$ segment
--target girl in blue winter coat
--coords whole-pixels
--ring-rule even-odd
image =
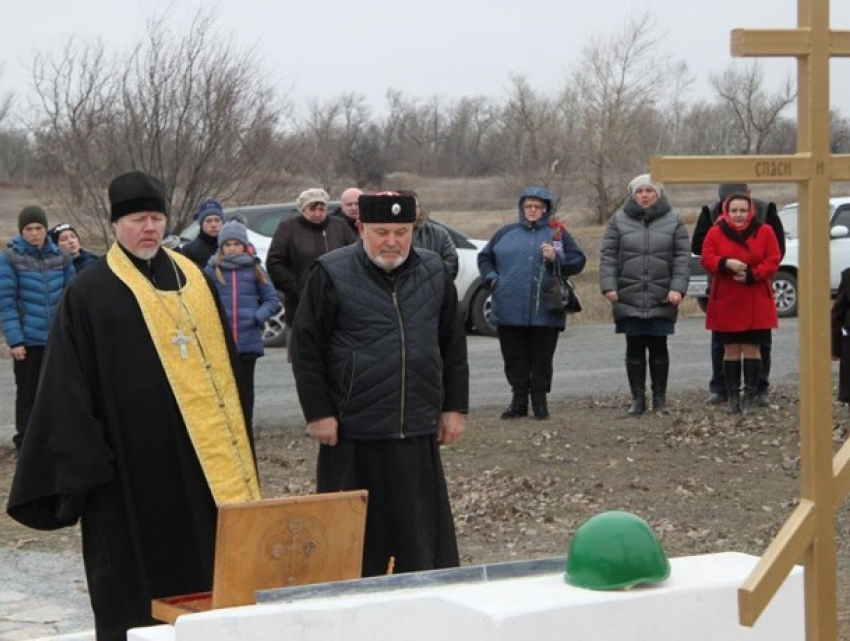
[[[239,353],[243,374],[240,378],[240,390],[246,409],[246,424],[250,429],[252,425],[254,398],[254,376],[256,359],[264,354],[262,338],[263,326],[279,308],[280,303],[259,258],[251,252],[246,228],[240,221],[230,221],[223,226],[218,236],[218,250],[210,259],[204,270],[214,281]]]
[[[529,394],[535,419],[548,419],[547,394],[551,391],[553,360],[559,334],[565,327],[565,313],[548,311],[544,299],[547,282],[559,271],[565,275],[579,274],[585,266],[585,255],[563,225],[554,216],[554,198],[547,188],[530,186],[521,193],[518,204],[518,221],[501,227],[478,255],[478,265],[482,280],[492,293],[490,321],[497,329],[506,377],[512,389],[512,401],[500,417],[504,419],[513,419],[527,416]]]

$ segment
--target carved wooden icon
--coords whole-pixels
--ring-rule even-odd
[[[172,623],[182,614],[224,607],[254,604],[257,590],[360,578],[366,517],[367,491],[356,491],[291,497],[225,505],[219,509],[213,585],[212,593],[177,596],[171,598],[154,600],[152,610],[154,618]]]

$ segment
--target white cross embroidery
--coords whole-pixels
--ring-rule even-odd
[[[171,342],[179,348],[182,360],[187,358],[188,354],[186,346],[192,342],[192,339],[184,334],[183,335],[182,328],[178,328],[177,333],[175,338],[173,338]]]

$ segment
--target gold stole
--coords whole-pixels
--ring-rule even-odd
[[[110,268],[135,296],[176,400],[216,504],[251,501],[261,498],[257,476],[235,380],[219,314],[204,276],[190,260],[170,250],[162,249],[185,275],[186,283],[182,289],[182,299],[188,313],[183,311],[177,291],[157,291],[132,263],[118,244],[114,243],[106,257]],[[183,334],[189,341],[177,340]]]

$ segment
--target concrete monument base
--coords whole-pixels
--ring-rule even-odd
[[[564,582],[563,571],[533,576],[465,583],[424,582],[419,586],[357,594],[355,581],[334,597],[322,595],[272,603],[223,609],[180,617],[175,624],[130,630],[127,641],[230,641],[237,639],[304,641],[398,641],[462,640],[467,641],[609,641],[615,639],[638,641],[794,641],[804,638],[803,569],[796,567],[753,629],[738,625],[737,590],[755,566],[759,558],[739,553],[721,553],[671,559],[671,577],[664,583],[621,591],[602,592],[571,587]],[[285,599],[286,590],[274,591],[273,598]]]

